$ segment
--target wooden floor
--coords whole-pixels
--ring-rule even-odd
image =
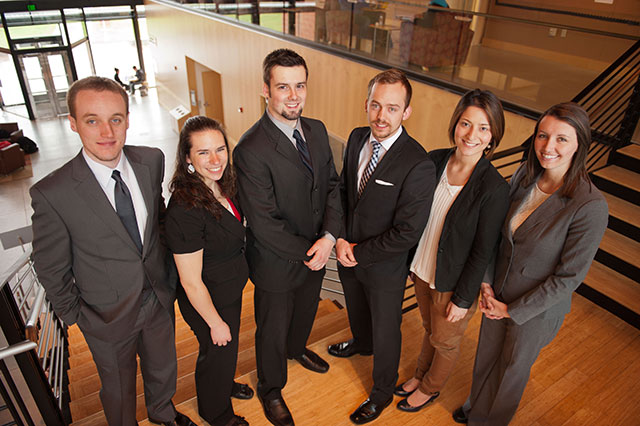
[[[639,425],[640,410],[640,331],[576,294],[572,312],[568,315],[558,336],[552,344],[543,350],[534,368],[513,425]],[[328,374],[316,374],[304,369],[294,361],[289,361],[289,381],[283,392],[297,425],[349,425],[348,416],[366,396],[371,386],[371,357],[356,356],[349,359],[331,358],[326,351],[327,345],[350,337],[349,330],[345,328],[312,343],[311,348],[326,358],[332,364]],[[413,414],[401,412],[394,408],[398,397],[374,424],[383,425],[454,425],[449,414],[464,401],[470,386],[473,359],[481,314],[476,313],[464,337],[461,356],[456,369],[439,398],[432,406]],[[417,309],[405,314],[402,327],[403,349],[399,372],[401,381],[411,377],[422,337],[421,323]],[[255,397],[248,401],[233,401],[236,413],[245,417],[251,425],[270,425],[263,415],[259,400]],[[208,424],[199,418],[195,398],[178,405],[178,409],[188,415],[199,424]],[[254,370],[238,379],[255,387],[257,378]],[[317,337],[325,333],[318,328],[328,327],[329,322],[313,326]],[[347,328],[346,312],[342,310],[331,314],[340,317]],[[245,311],[252,308],[250,298],[245,298]],[[139,424],[146,426],[151,424],[145,420]],[[241,339],[252,339],[246,333]]]

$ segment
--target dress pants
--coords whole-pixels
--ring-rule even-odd
[[[171,401],[176,389],[177,369],[175,341],[174,319],[158,300],[153,291],[149,292],[140,309],[135,325],[127,337],[118,341],[103,341],[88,334],[84,334],[98,371],[102,385],[100,396],[107,421],[110,426],[123,426],[136,425],[136,377],[137,371],[136,354],[139,355],[141,372],[143,376],[145,400],[148,416],[158,421],[172,421],[177,413]]]
[[[430,288],[428,283],[416,277],[415,292],[425,331],[421,352],[418,358],[417,365],[414,377],[420,381],[419,390],[426,394],[433,394],[441,391],[453,370],[460,353],[460,343],[470,320],[477,308],[477,301],[469,308],[465,316],[457,322],[450,322],[446,320],[446,308],[454,292],[441,292]]]
[[[178,303],[183,317],[195,334],[199,343],[199,352],[195,372],[195,381],[199,415],[210,424],[214,426],[224,426],[234,415],[231,399],[232,388],[236,369],[238,349],[239,331],[242,302],[241,297],[230,305],[222,307],[216,307],[217,312],[229,327],[232,339],[226,346],[219,346],[214,344],[211,339],[210,328],[190,303],[186,294],[182,288],[178,288],[177,293]]]
[[[273,292],[262,290],[257,282],[254,294],[256,329],[256,357],[258,380],[257,392],[264,399],[268,400],[281,396],[280,392],[287,382],[287,358],[292,358],[303,355],[309,335],[311,331],[317,310],[321,285],[325,270],[316,271],[309,271],[305,281],[291,290],[283,292]]]
[[[490,320],[483,316],[473,372],[471,394],[463,406],[463,411],[468,415],[468,425],[504,426],[508,425],[516,411],[529,378],[531,368],[543,347],[550,343],[557,334],[565,316],[544,318],[542,314],[520,325],[507,318],[500,320]]]
[[[360,266],[349,268],[339,266],[339,273],[345,295],[347,310],[355,347],[360,351],[373,351],[373,387],[369,396],[373,403],[382,404],[391,398],[398,379],[398,368],[401,350],[401,340],[402,302],[404,294],[407,272],[403,265],[403,273],[384,276],[368,271]]]

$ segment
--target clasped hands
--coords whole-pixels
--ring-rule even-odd
[[[481,298],[479,304],[481,312],[489,319],[498,320],[504,318],[510,318],[506,304],[499,301],[495,298],[495,294],[491,285],[485,282],[481,283]]]

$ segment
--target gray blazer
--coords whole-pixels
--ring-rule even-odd
[[[497,298],[508,305],[508,311],[514,323],[521,324],[539,315],[546,317],[563,316],[570,311],[572,292],[581,284],[589,269],[608,223],[608,206],[603,196],[594,185],[582,179],[576,188],[572,198],[563,197],[557,192],[553,194],[529,216],[512,235],[510,228],[510,223],[520,204],[532,188],[533,184],[524,188],[519,184],[526,171],[523,164],[516,172],[511,180],[510,207],[502,229],[501,240],[495,263],[495,274],[492,284]]]
[[[160,221],[165,209],[161,186],[164,172],[164,158],[161,151],[156,148],[125,146],[124,152],[137,178],[148,213],[141,255],[84,159],[81,153],[60,168],[38,182],[30,190],[34,213],[32,217],[34,258],[37,273],[58,316],[68,324],[77,323],[83,332],[106,341],[116,340],[129,333],[134,326],[140,308],[144,281],[148,281],[163,307],[172,313],[175,296],[175,281],[170,280],[168,272],[168,253],[160,237]]]

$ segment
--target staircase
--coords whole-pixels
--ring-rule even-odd
[[[71,404],[71,414],[74,426],[107,425],[99,397],[100,381],[89,350],[79,329],[75,325],[69,328],[69,375]],[[178,375],[176,392],[173,401],[179,411],[191,416],[194,421],[198,421],[194,374],[198,350],[198,342],[188,325],[182,317],[176,303],[176,344],[178,364]],[[239,382],[250,383],[255,390],[255,361],[254,338],[255,328],[253,302],[253,285],[248,284],[243,295],[243,307],[239,337],[239,350],[236,377]],[[349,328],[346,311],[330,300],[326,299],[320,302],[309,342],[309,346],[338,333],[344,333]],[[142,377],[138,368],[137,385],[137,419],[142,422],[147,416],[144,399]],[[290,369],[297,363],[290,361]],[[326,353],[326,348],[318,352]]]
[[[638,206],[640,202],[640,145],[631,144],[614,152],[610,158],[610,164],[591,173],[592,180],[605,196],[609,206],[609,224],[590,270],[582,285],[577,292],[640,329],[640,210]]]

